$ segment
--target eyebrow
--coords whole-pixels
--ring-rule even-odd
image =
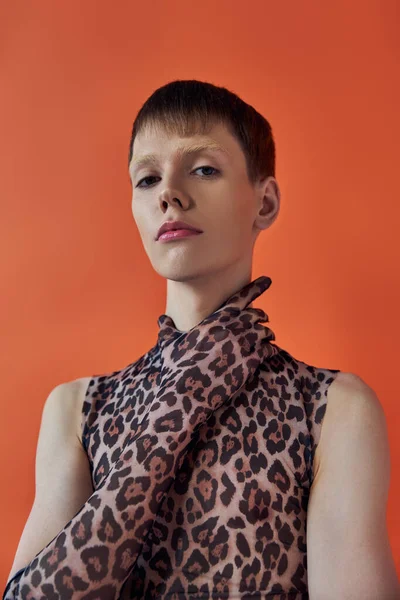
[[[205,151],[214,151],[222,153],[227,157],[231,156],[227,149],[215,142],[205,142],[201,143],[198,143],[183,147],[178,148],[177,152],[178,158],[184,158]],[[150,165],[154,166],[158,163],[158,158],[156,154],[149,154],[132,159],[131,164],[131,173],[135,172],[145,165]]]

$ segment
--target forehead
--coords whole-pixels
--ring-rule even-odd
[[[183,136],[163,130],[162,126],[155,128],[148,128],[137,135],[134,141],[132,158],[129,169],[133,173],[143,166],[156,163],[161,160],[175,159],[179,160],[198,153],[212,153],[226,161],[236,161],[241,153],[241,149],[236,139],[224,124],[215,124],[205,132],[196,132],[192,135]]]

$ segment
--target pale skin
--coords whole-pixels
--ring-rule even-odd
[[[279,213],[280,193],[276,179],[270,176],[253,187],[248,181],[244,155],[238,142],[222,125],[217,125],[207,134],[184,139],[168,136],[160,130],[150,131],[136,137],[129,171],[132,183],[132,211],[145,249],[154,269],[167,280],[166,314],[171,316],[179,330],[188,331],[208,315],[228,297],[251,280],[253,246],[259,233],[273,223]],[[165,220],[185,220],[202,230],[203,234],[163,244],[154,239],[159,227]],[[188,157],[180,157],[179,150],[183,146],[217,143],[228,153],[210,149]],[[157,167],[141,165],[137,170],[136,160],[150,153],[159,155]],[[204,166],[220,171],[214,175],[204,174]]]
[[[251,185],[248,181],[244,155],[237,141],[223,125],[216,125],[206,134],[183,138],[166,136],[162,130],[145,132],[136,138],[129,172],[132,184],[132,212],[145,249],[153,267],[167,282],[166,314],[171,316],[179,330],[188,331],[216,309],[224,300],[251,280],[253,248],[259,233],[272,225],[278,215],[280,203],[279,185],[273,176]],[[340,373],[329,388],[327,407],[314,460],[314,474],[307,514],[307,552],[309,600],[400,600],[400,587],[390,546],[386,522],[386,511],[390,480],[390,453],[385,415],[381,404],[374,391],[354,373]],[[60,531],[92,493],[89,464],[81,442],[81,416],[85,390],[90,378],[82,378],[56,387],[49,396],[43,414],[36,461],[36,491],[35,500],[21,539],[9,577],[25,565]],[[185,220],[203,231],[201,235],[162,244],[155,240],[158,228],[164,220]],[[211,149],[184,156],[178,151],[193,144],[219,144],[226,152]],[[136,161],[151,153],[158,157],[152,166],[143,164],[137,170]],[[62,482],[54,477],[61,467],[66,476]]]

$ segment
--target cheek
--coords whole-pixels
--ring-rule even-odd
[[[250,230],[254,219],[254,215],[252,209],[251,200],[245,197],[235,197],[225,212],[223,220],[226,229],[230,229],[232,233],[237,232],[243,234],[247,231]]]
[[[220,254],[230,255],[239,253],[240,255],[247,248],[250,242],[252,228],[251,224],[244,214],[234,215],[231,211],[231,214],[224,217],[219,223],[219,225],[213,228],[213,232],[212,239],[209,238],[209,247],[214,252],[216,247]]]
[[[142,238],[148,235],[151,231],[151,225],[150,221],[149,216],[146,212],[137,205],[132,204],[132,214],[136,225]]]

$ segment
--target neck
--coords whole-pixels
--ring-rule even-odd
[[[244,268],[236,263],[229,268],[222,271],[210,273],[197,277],[178,281],[167,279],[167,297],[165,313],[173,319],[176,327],[179,331],[188,331],[194,327],[220,307],[226,300],[252,280],[251,271],[251,264]]]

